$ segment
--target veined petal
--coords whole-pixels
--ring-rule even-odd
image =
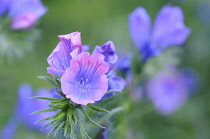
[[[81,52],[82,48],[80,34],[79,32],[75,32],[65,35],[60,35],[58,36],[61,40],[53,51],[47,59],[48,63],[51,66],[47,68],[48,73],[60,76],[70,67],[70,59],[71,61],[72,57],[75,57]]]
[[[66,49],[65,45],[62,44],[64,43],[59,42],[55,49],[53,51],[47,59],[47,61],[50,66],[50,67],[47,68],[48,73],[60,76],[65,72],[68,67],[69,69],[70,63],[70,61],[72,58],[70,55],[71,52],[68,47]]]
[[[95,53],[91,55],[87,52],[82,52],[76,57],[71,60],[70,64],[70,68],[68,68],[61,78],[61,87],[64,94],[74,102],[78,104],[85,105],[89,103],[93,103],[96,101],[100,100],[102,97],[106,92],[108,88],[108,80],[105,73],[107,73],[107,72],[109,68],[108,64],[104,61],[104,56],[98,53]]]
[[[186,27],[184,24],[184,19],[183,14],[181,8],[177,7],[168,6],[164,6],[159,13],[156,18],[151,37],[151,42],[157,44],[157,47],[160,47],[161,51],[162,50],[171,45],[182,45],[190,33],[190,28]]]
[[[64,35],[60,35],[58,36],[63,44],[67,46],[65,47],[69,47],[70,51],[72,51],[77,48],[79,48],[79,53],[82,52],[82,46],[81,37],[81,33],[79,32],[75,32],[68,34]]]
[[[145,9],[141,7],[136,8],[130,15],[129,18],[129,26],[131,37],[133,41],[136,45],[139,49],[140,48],[148,41],[150,33],[150,18]]]

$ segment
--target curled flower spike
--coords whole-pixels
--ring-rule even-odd
[[[47,59],[47,61],[50,66],[50,67],[47,68],[47,71],[48,73],[60,76],[66,71],[66,69],[70,67],[70,61],[72,58],[72,56],[76,55],[82,51],[82,46],[81,41],[80,32],[73,32],[73,33],[65,35],[60,35],[58,36],[60,39],[61,40],[53,51]],[[74,52],[73,54],[73,50],[75,50]]]
[[[129,27],[131,36],[133,40],[133,41],[138,48],[142,57],[143,61],[145,61],[150,57],[159,55],[160,53],[168,47],[174,45],[181,45],[183,44],[190,33],[190,28],[189,28],[185,26],[183,21],[184,19],[183,14],[181,8],[166,5],[161,9],[156,18],[153,29],[151,31],[150,22],[150,18],[145,9],[141,7],[136,8],[130,15],[129,18]]]
[[[104,56],[98,53],[95,53],[91,55],[87,52],[82,52],[76,57],[71,60],[70,64],[70,68],[65,72],[61,78],[61,88],[66,97],[71,99],[74,102],[78,104],[85,105],[89,103],[93,103],[96,101],[100,100],[102,97],[106,92],[108,88],[108,78],[107,78],[105,73],[107,73],[109,68],[108,64],[104,61]]]

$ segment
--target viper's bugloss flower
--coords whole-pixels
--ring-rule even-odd
[[[189,73],[186,77],[186,72],[184,73],[180,71],[174,70],[172,72],[160,73],[151,79],[147,85],[147,94],[150,100],[153,102],[156,109],[159,113],[165,115],[170,114],[176,111],[179,107],[183,105],[183,104],[186,100],[190,94],[192,86],[192,82],[196,81],[191,80],[189,80],[194,78],[189,78]]]
[[[1,137],[4,139],[9,139],[13,138],[19,123],[22,123],[27,127],[31,129],[34,129],[38,131],[46,124],[46,121],[45,121],[35,124],[34,123],[39,120],[46,118],[53,115],[55,113],[53,112],[41,113],[33,115],[30,114],[34,112],[35,111],[42,110],[51,108],[48,105],[46,100],[36,99],[30,99],[30,97],[34,96],[33,91],[30,85],[28,84],[23,84],[19,87],[18,94],[18,99],[15,108],[13,116],[11,117],[9,122],[7,124],[3,129],[1,133]],[[42,96],[45,97],[53,97],[53,93],[56,93],[43,88],[41,88],[37,90],[36,95]],[[45,129],[44,128],[43,132],[47,132],[49,130]]]
[[[144,61],[153,56],[157,56],[158,55],[164,50],[168,47],[174,45],[181,45],[183,44],[190,33],[190,28],[186,27],[184,24],[184,19],[182,11],[180,7],[175,7],[166,5],[161,9],[156,18],[153,28],[151,30],[151,25],[150,18],[146,11],[143,7],[139,7],[134,10],[130,15],[129,18],[129,26],[131,37],[133,41],[139,50],[143,60]]]
[[[38,20],[38,19],[46,13],[47,9],[45,8],[40,0],[10,0],[9,9],[9,17],[12,19],[11,28],[15,30],[24,29],[28,29],[34,26],[34,25]]]
[[[109,65],[104,61],[104,57],[103,55],[98,53],[94,53],[91,55],[87,52],[83,52],[78,55],[78,56],[73,58],[70,62],[70,68],[68,68],[61,78],[61,88],[66,97],[71,99],[74,102],[78,104],[85,105],[89,103],[93,103],[96,101],[100,100],[102,97],[106,92],[108,88],[108,78],[107,78],[105,73],[107,73],[109,69]]]
[[[115,47],[113,42],[112,41],[108,41],[108,42],[104,44],[100,47],[101,46],[96,46],[93,52],[94,53],[99,53],[104,55],[105,57],[105,63],[106,61],[109,65],[109,71],[112,70],[112,69],[115,65],[117,61],[117,56],[115,52]]]
[[[76,52],[76,55],[82,51],[82,46],[80,32],[72,32],[74,33],[64,35],[60,35],[58,36],[60,39],[61,40],[53,51],[47,59],[47,61],[50,66],[50,67],[47,68],[47,71],[48,73],[60,76],[66,71],[66,69],[70,67],[70,60],[72,59],[72,55],[74,55]],[[72,53],[73,51],[74,50],[75,53]]]
[[[0,15],[3,15],[5,13],[9,6],[11,0],[1,0],[0,3]]]

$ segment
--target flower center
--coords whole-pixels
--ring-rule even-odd
[[[81,78],[78,83],[78,88],[82,89],[80,90],[84,92],[87,91],[88,91],[90,84],[88,81],[88,79]]]

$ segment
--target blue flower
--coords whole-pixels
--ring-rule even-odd
[[[147,94],[150,100],[153,102],[156,109],[160,114],[166,115],[171,114],[177,110],[178,110],[178,108],[182,106],[192,91],[192,89],[197,82],[196,82],[194,74],[190,71],[189,72],[185,71],[179,71],[175,69],[171,70],[173,71],[167,72],[162,72],[153,77],[149,82],[146,87],[147,89]]]
[[[17,29],[28,29],[32,27],[38,20],[38,19],[46,13],[47,9],[43,6],[41,1],[39,0],[12,0],[9,7],[9,18],[10,16],[12,20],[11,27],[11,28],[16,30]]]
[[[0,3],[0,15],[2,15],[8,10],[9,6],[11,0],[1,0]]]
[[[47,123],[45,121],[35,124],[33,124],[39,120],[46,118],[53,115],[54,113],[55,112],[42,113],[31,115],[31,113],[35,112],[35,111],[48,109],[50,108],[48,105],[46,100],[38,99],[31,99],[29,98],[35,95],[38,96],[49,97],[53,97],[55,93],[55,91],[50,91],[46,89],[42,88],[38,89],[36,93],[37,94],[33,94],[33,91],[30,85],[28,84],[23,84],[19,87],[18,94],[18,100],[15,107],[14,113],[7,124],[3,129],[1,133],[1,137],[4,139],[12,139],[18,127],[19,123],[23,123],[26,127],[39,131],[40,131],[42,127]],[[43,129],[43,132],[48,132],[48,129],[44,128],[46,129]]]
[[[167,5],[162,8],[158,14],[155,21],[153,29],[151,29],[150,17],[149,16],[144,8],[140,7],[137,8],[130,14],[129,19],[129,27],[131,36],[133,41],[137,47],[140,52],[141,55],[144,62],[150,57],[159,55],[160,53],[168,47],[174,45],[181,45],[183,44],[190,33],[190,28],[186,27],[185,26],[183,21],[184,19],[183,14],[181,9],[182,8],[169,6]]]

